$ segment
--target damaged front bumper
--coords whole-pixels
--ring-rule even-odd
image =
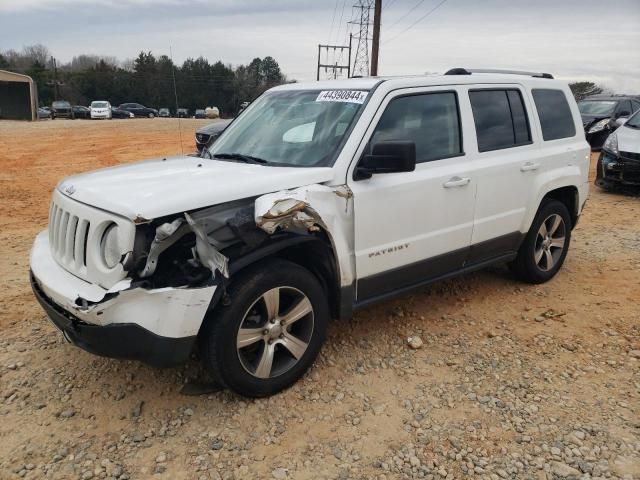
[[[599,155],[596,172],[596,185],[603,187],[623,186],[631,186],[635,187],[640,186],[640,154],[627,152],[621,152],[617,155],[604,149]]]
[[[89,352],[108,357],[137,360],[156,366],[164,367],[180,364],[187,360],[216,289],[215,285],[196,288],[171,288],[147,289],[139,287],[132,288],[129,280],[125,279],[108,290],[75,277],[57,264],[50,253],[48,235],[46,231],[37,236],[31,254],[31,284],[36,297],[53,323],[61,330],[68,341]]]

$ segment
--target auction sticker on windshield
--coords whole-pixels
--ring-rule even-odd
[[[318,102],[343,102],[363,104],[367,96],[368,92],[364,91],[350,90],[329,90],[329,91],[321,91],[316,100]]]

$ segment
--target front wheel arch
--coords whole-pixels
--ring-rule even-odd
[[[230,260],[229,267],[230,277],[229,282],[233,282],[235,277],[249,267],[258,262],[271,258],[276,258],[286,260],[296,264],[311,272],[318,280],[325,291],[329,304],[330,311],[333,318],[342,317],[342,303],[349,302],[349,299],[342,299],[341,294],[339,268],[335,253],[328,238],[323,233],[306,235],[286,234],[271,239],[263,245],[240,257]]]

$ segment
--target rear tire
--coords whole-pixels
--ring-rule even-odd
[[[317,278],[310,272],[297,264],[279,259],[270,259],[257,264],[235,278],[227,290],[231,301],[229,305],[219,304],[208,318],[200,333],[200,347],[204,364],[216,381],[240,395],[251,397],[262,397],[274,394],[288,387],[301,378],[314,361],[324,342],[329,315],[329,310],[325,293]]]
[[[538,284],[543,283],[553,278],[561,267],[566,257],[570,243],[572,224],[570,215],[566,206],[562,202],[552,199],[548,199],[543,201],[525,238],[519,250],[516,258],[510,266],[513,273],[518,279],[527,283]]]

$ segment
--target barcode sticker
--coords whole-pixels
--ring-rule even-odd
[[[367,91],[347,90],[329,90],[329,91],[321,91],[316,100],[318,102],[343,102],[363,104],[366,98],[368,93]]]

